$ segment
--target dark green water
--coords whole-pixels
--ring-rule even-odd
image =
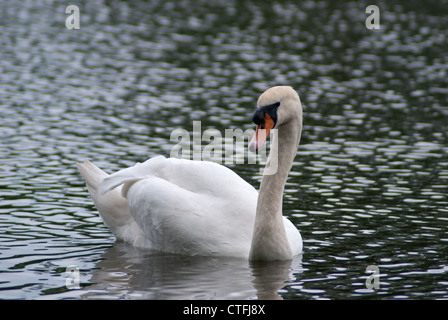
[[[225,298],[254,299],[258,297],[294,299],[448,299],[448,4],[438,1],[379,2],[381,30],[368,30],[365,25],[367,2],[295,1],[79,1],[80,30],[66,30],[65,1],[0,1],[0,139],[0,299],[174,299],[185,298],[210,299]],[[304,240],[304,255],[292,265],[251,266],[245,261],[229,259],[183,258],[157,254],[119,244],[101,221],[74,163],[88,158],[110,173],[158,154],[168,156],[175,142],[169,140],[171,132],[177,128],[192,129],[193,121],[202,121],[202,129],[252,129],[251,117],[258,95],[273,85],[291,85],[299,92],[304,108],[304,133],[285,193],[284,213],[298,226]],[[260,184],[259,165],[230,164],[231,168],[256,187]],[[66,288],[67,266],[76,266],[80,272],[80,289]],[[367,289],[368,265],[379,267],[379,289]]]

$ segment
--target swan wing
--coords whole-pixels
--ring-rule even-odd
[[[123,184],[122,194],[125,196],[130,186],[137,181],[152,177],[159,177],[189,191],[214,195],[218,194],[222,197],[231,198],[235,191],[235,187],[245,192],[257,192],[254,188],[230,169],[217,163],[206,161],[195,161],[183,159],[171,158],[166,158],[162,156],[158,156],[148,160],[143,163],[138,163],[132,167],[121,170],[105,178],[102,183],[99,192],[104,194]]]
[[[253,187],[228,168],[212,162],[159,157],[155,157],[143,163],[120,171],[106,178],[99,191],[105,192],[121,185],[123,195],[127,198],[131,214],[146,236],[156,249],[167,252],[195,255],[218,255],[245,256],[249,253],[255,216],[258,193]]]
[[[301,235],[299,231],[296,227],[289,219],[284,216],[283,215],[283,220],[287,238],[293,255],[294,256],[301,254],[303,249],[303,243]]]
[[[123,185],[127,183],[131,183],[148,177],[155,174],[158,170],[163,164],[164,160],[167,160],[162,156],[158,156],[148,160],[143,163],[137,163],[133,166],[119,171],[105,178],[104,179],[98,191],[103,195],[119,186]],[[122,189],[122,195],[125,196],[127,188]]]

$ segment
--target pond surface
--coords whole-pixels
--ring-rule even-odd
[[[365,25],[367,2],[295,1],[181,1],[79,1],[80,30],[67,30],[65,24],[67,3],[60,1],[5,1],[0,12],[0,115],[0,299],[255,299],[259,298],[310,299],[448,299],[448,6],[438,1],[379,2],[381,30],[368,30]],[[119,243],[101,221],[74,163],[89,159],[110,173],[159,154],[168,155],[177,141],[170,141],[170,133],[177,128],[192,129],[194,121],[201,121],[202,129],[252,129],[251,117],[259,94],[273,85],[292,85],[300,94],[304,109],[304,129],[300,146],[285,191],[284,212],[302,232],[305,253],[290,264],[251,265],[238,259],[185,257],[157,254]],[[234,171],[258,188],[260,164],[229,164]],[[365,269],[376,266],[378,286],[369,289],[366,284],[373,274]],[[70,286],[70,267],[79,271],[79,286]]]

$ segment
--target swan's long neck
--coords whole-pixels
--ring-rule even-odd
[[[258,197],[256,215],[250,254],[250,260],[284,260],[292,258],[292,252],[287,238],[283,221],[282,210],[282,206],[284,187],[294,159],[300,139],[301,131],[301,121],[297,122],[292,121],[280,126],[277,131],[278,137],[277,143],[274,141],[271,145],[271,151],[266,164],[265,173],[262,180]],[[267,174],[269,169],[268,166],[275,166],[276,159],[278,162],[277,169],[274,174]]]

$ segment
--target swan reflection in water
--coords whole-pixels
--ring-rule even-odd
[[[106,249],[95,269],[89,282],[93,284],[85,288],[87,291],[81,299],[143,299],[176,300],[185,299],[203,300],[218,299],[222,300],[231,299],[235,300],[258,299],[267,300],[282,299],[278,291],[290,281],[294,280],[296,275],[302,272],[302,254],[291,261],[280,261],[250,262],[246,259],[221,257],[195,257],[170,254],[156,253],[150,250],[137,248],[123,242],[117,242],[111,247]]]

